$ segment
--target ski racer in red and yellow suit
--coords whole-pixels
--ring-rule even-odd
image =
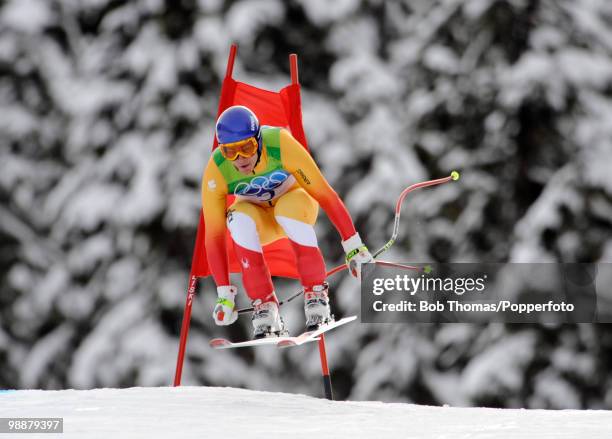
[[[326,271],[323,257],[318,247],[314,226],[320,205],[327,214],[340,235],[348,259],[355,258],[360,263],[372,261],[371,256],[358,235],[345,205],[323,176],[310,154],[286,129],[262,126],[259,132],[258,153],[249,158],[243,154],[228,158],[224,156],[223,144],[213,152],[205,170],[202,185],[202,199],[205,221],[205,245],[211,272],[218,287],[226,289],[219,292],[219,299],[214,316],[217,324],[231,324],[235,319],[234,299],[235,293],[227,295],[230,286],[225,234],[228,227],[232,238],[236,256],[241,266],[244,286],[248,296],[256,305],[271,302],[278,304],[268,268],[262,254],[262,246],[286,236],[290,241],[297,260],[297,270],[306,293],[325,285]],[[226,197],[231,194],[236,195],[235,202],[226,210]]]

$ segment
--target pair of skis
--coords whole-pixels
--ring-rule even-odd
[[[268,337],[247,341],[234,343],[222,338],[216,338],[211,340],[209,344],[212,348],[219,349],[227,349],[234,348],[273,345],[280,348],[299,346],[311,342],[319,340],[321,335],[328,331],[353,321],[358,317],[356,316],[345,317],[345,318],[322,325],[318,329],[305,332],[297,336]]]

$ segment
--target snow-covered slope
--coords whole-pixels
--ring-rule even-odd
[[[427,438],[463,439],[470,438],[516,438],[559,439],[564,438],[597,439],[612,438],[612,411],[584,411],[568,410],[560,411],[433,407],[404,404],[388,404],[377,402],[335,402],[299,395],[251,391],[231,388],[193,387],[176,388],[147,388],[47,391],[30,390],[0,393],[0,417],[64,417],[64,438],[142,438],[153,439],[264,438],[268,439],[283,438]],[[51,438],[47,433],[42,438]]]

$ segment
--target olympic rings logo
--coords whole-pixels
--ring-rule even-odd
[[[241,182],[237,184],[234,190],[235,195],[256,197],[262,201],[267,201],[274,198],[275,190],[280,186],[288,179],[289,175],[286,171],[275,171],[268,175],[256,176],[248,182]]]

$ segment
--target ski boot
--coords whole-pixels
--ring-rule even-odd
[[[287,336],[288,334],[283,321],[279,314],[279,307],[276,301],[272,300],[272,301],[263,302],[259,299],[253,302],[254,310],[252,317],[252,322],[254,330],[253,338],[258,339],[268,337],[276,337]]]
[[[314,286],[309,288],[305,288],[304,295],[304,307],[306,319],[306,331],[312,331],[318,329],[319,326],[334,321],[334,318],[331,314],[328,295],[329,286],[325,281],[323,284]]]

